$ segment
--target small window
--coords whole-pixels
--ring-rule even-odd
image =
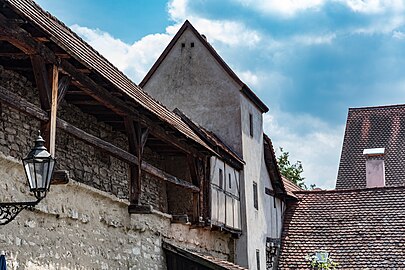
[[[249,122],[250,136],[253,137],[253,116],[250,112],[249,117]]]
[[[181,47],[184,48],[185,47],[185,43],[181,43]]]
[[[258,249],[256,249],[256,258],[257,266],[257,270],[260,270],[260,250]]]
[[[219,169],[219,186],[222,190],[223,188],[223,170],[221,169]]]
[[[232,182],[231,175],[229,172],[228,176],[229,184],[229,189],[233,188],[232,187],[232,183],[230,182]]]
[[[255,182],[253,182],[253,196],[254,204],[254,208],[258,210],[258,190],[257,183]]]
[[[194,42],[191,42],[190,46],[191,44],[191,47],[194,47]]]

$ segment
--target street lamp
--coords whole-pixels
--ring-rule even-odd
[[[0,203],[0,225],[8,224],[11,221],[24,209],[33,207],[39,203],[46,195],[46,193],[49,189],[52,176],[55,164],[55,160],[47,150],[44,145],[46,143],[39,133],[35,141],[35,145],[24,159],[22,160],[28,183],[31,191],[37,199],[36,201],[28,202],[14,202]]]

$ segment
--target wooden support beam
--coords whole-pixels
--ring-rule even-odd
[[[52,90],[51,103],[50,124],[50,135],[49,150],[50,154],[54,157],[55,156],[56,134],[57,109],[58,101],[58,90],[59,86],[58,77],[58,67],[55,65],[53,65],[52,70]]]
[[[138,162],[142,165],[142,158],[144,149],[147,139],[149,131],[148,128],[142,129],[139,123],[135,123],[132,119],[128,117],[124,119],[124,123],[126,130],[128,138],[129,144],[129,151],[138,158]],[[130,203],[139,204],[140,197],[141,193],[142,181],[142,168],[139,166],[130,165],[129,193]]]
[[[81,72],[74,66],[65,59],[62,59],[56,56],[55,53],[43,44],[38,42],[25,30],[8,22],[4,15],[0,15],[0,40],[6,40],[27,54],[37,54],[41,56],[45,62],[56,64],[60,63],[60,67],[65,73],[70,75],[74,79],[83,87],[82,89],[89,95],[117,114],[124,117],[126,116],[131,118],[145,126],[149,126],[150,133],[159,138],[175,146],[184,152],[196,156],[204,156],[186,142],[178,140],[179,138],[171,134],[166,134],[165,129],[157,124],[151,124],[154,122],[144,114],[141,114],[134,108],[139,105],[134,101],[131,101],[132,106],[128,106],[126,102],[114,96],[115,95],[95,82],[85,74]]]
[[[197,186],[199,186],[200,185],[195,158],[192,156],[188,156],[187,160],[193,184]],[[193,193],[193,215],[192,220],[193,224],[198,223],[200,215],[200,202],[199,204],[200,198],[200,194],[198,193]],[[200,187],[200,191],[201,193],[201,189]]]
[[[113,156],[125,162],[132,164],[139,165],[138,159],[137,157],[118,147],[86,132],[70,124],[63,120],[58,118],[57,121],[57,127],[76,138],[104,151]],[[49,119],[48,113],[9,90],[0,86],[0,103],[3,103],[11,107],[37,119],[41,121],[47,122]],[[141,169],[146,172],[163,180],[190,190],[194,192],[199,192],[200,189],[191,183],[173,176],[163,171],[144,161],[142,161]]]
[[[69,86],[71,82],[71,77],[69,76],[61,76],[58,83],[58,93],[57,104],[61,104],[59,103],[64,99],[67,92],[69,88]]]
[[[49,111],[51,107],[51,98],[52,92],[49,82],[48,74],[46,65],[44,60],[41,56],[37,55],[33,55],[29,56],[31,57],[32,68],[40,98],[41,108],[47,111]]]

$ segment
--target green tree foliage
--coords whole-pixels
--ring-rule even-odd
[[[282,147],[280,147],[280,151],[281,153],[277,160],[280,172],[283,176],[287,178],[299,186],[304,189],[308,189],[304,181],[305,178],[301,176],[301,175],[303,171],[303,166],[301,162],[302,161],[296,161],[293,165],[289,160],[289,152],[285,152]],[[312,190],[313,189],[313,185],[311,185]]]

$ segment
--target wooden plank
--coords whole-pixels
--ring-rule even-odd
[[[71,77],[69,76],[63,76],[59,79],[58,86],[58,95],[57,104],[61,104],[59,103],[64,99],[67,92],[69,88],[69,86],[71,82]]]
[[[34,75],[38,91],[39,91],[39,95],[41,104],[41,108],[47,111],[50,110],[51,106],[51,88],[49,82],[47,69],[44,61],[42,57],[38,55],[33,55],[29,56],[31,57],[32,68]]]
[[[141,176],[140,167],[132,164],[130,164],[129,173],[129,199],[131,204],[139,204],[139,200],[141,193]],[[124,118],[124,123],[128,138],[129,146],[129,152],[135,155],[139,158],[137,154],[137,145],[135,131],[135,127],[132,119],[128,118]]]
[[[57,170],[53,173],[51,181],[51,185],[58,185],[67,184],[69,181],[69,172],[66,170]]]
[[[154,122],[145,115],[141,114],[134,108],[140,105],[131,99],[131,107],[124,101],[116,97],[105,88],[96,83],[85,74],[80,71],[65,59],[58,58],[53,51],[41,43],[37,42],[28,32],[21,28],[7,22],[7,18],[0,14],[0,39],[6,40],[27,54],[37,54],[43,57],[44,61],[55,64],[60,63],[60,68],[83,86],[82,90],[119,115],[131,117],[145,126],[149,126],[150,133],[175,146],[185,152],[197,156],[203,156],[203,153],[198,152],[194,147],[190,146],[187,142],[181,141],[176,136],[166,133],[166,130],[159,125],[165,121],[160,120],[159,124],[151,124]]]
[[[50,124],[50,135],[49,150],[50,154],[54,157],[55,155],[56,133],[57,108],[58,102],[58,87],[59,89],[58,80],[58,67],[55,65],[53,65],[52,72],[52,96],[51,103]]]
[[[80,140],[100,149],[121,160],[133,164],[138,165],[138,161],[137,157],[118,147],[86,132],[70,124],[63,120],[58,118],[57,121],[57,127]],[[39,108],[35,105],[20,97],[14,93],[1,86],[0,87],[0,103],[4,103],[13,108],[44,122],[49,121],[48,113]],[[200,189],[191,183],[173,176],[163,171],[144,161],[143,160],[141,168],[146,172],[163,180],[190,190],[194,192],[199,192]]]

